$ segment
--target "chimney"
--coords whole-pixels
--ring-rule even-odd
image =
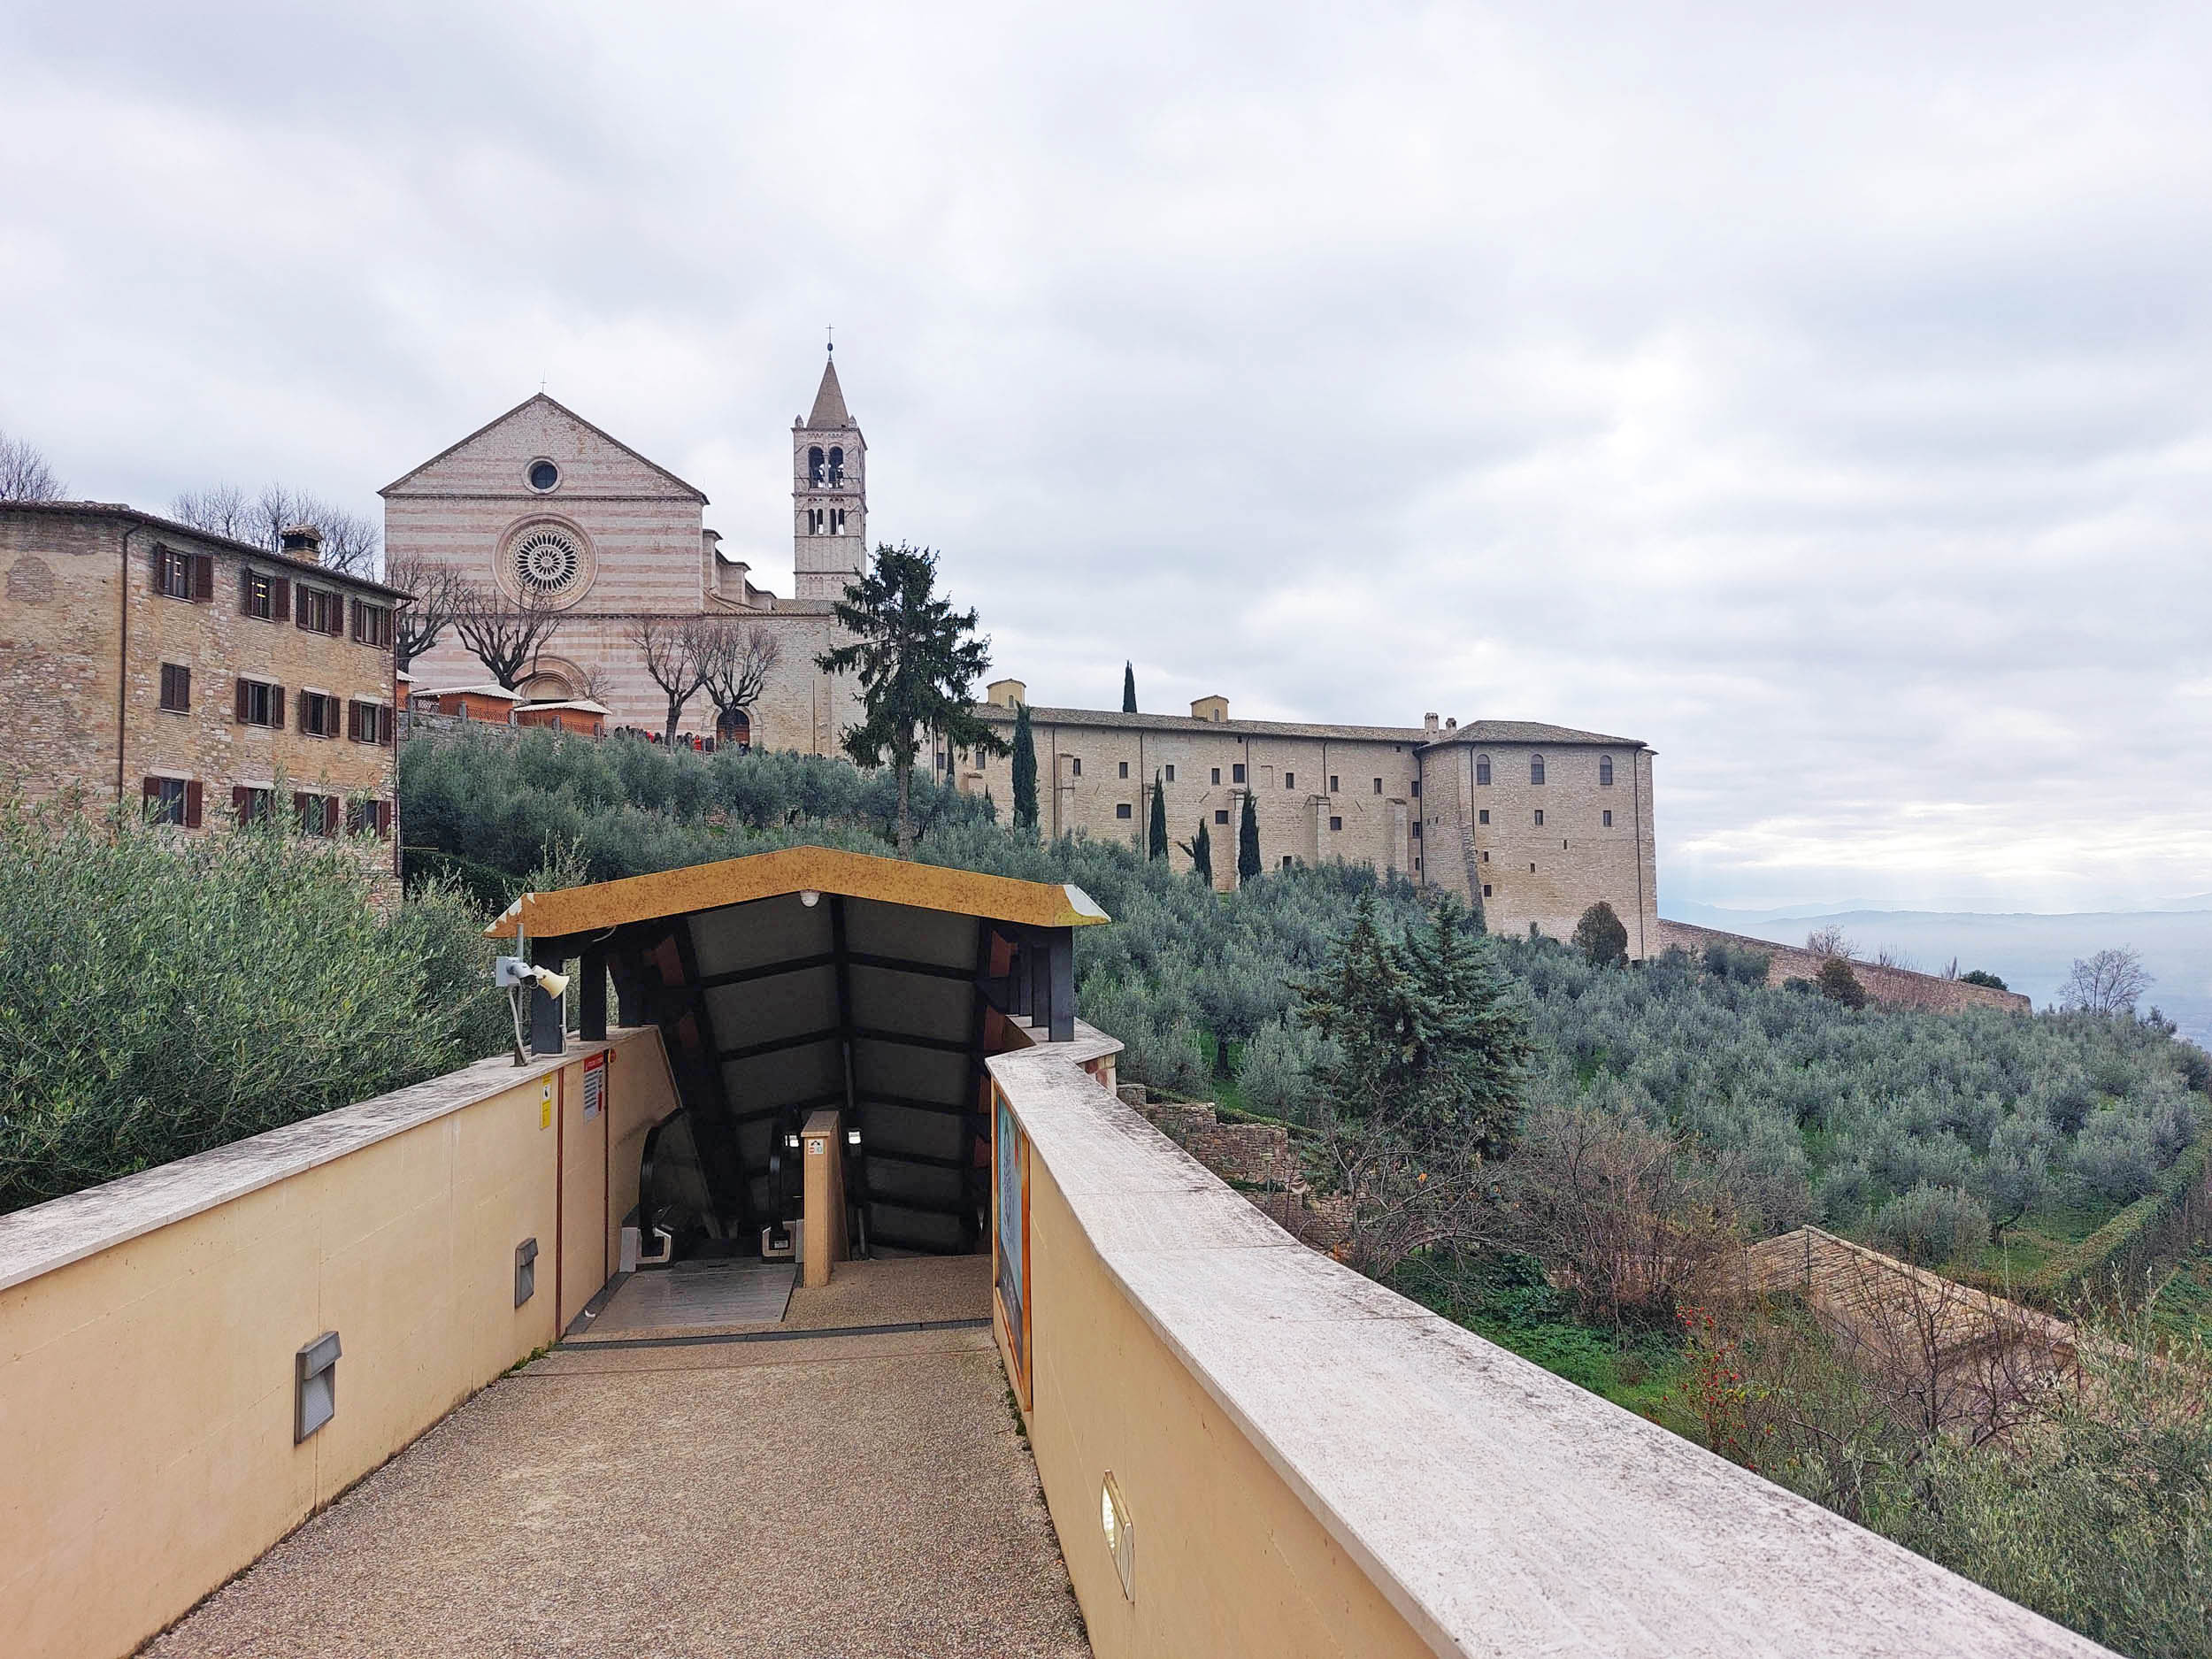
[[[296,524],[281,530],[280,539],[281,550],[288,556],[319,564],[321,558],[322,536],[319,527],[309,524]]]
[[[1448,718],[1445,723],[1447,730],[1455,730],[1457,724],[1456,718]]]
[[[1440,714],[1433,712],[1428,712],[1424,714],[1424,729],[1430,733],[1437,733],[1440,728]]]

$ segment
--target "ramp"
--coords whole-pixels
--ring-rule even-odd
[[[581,1315],[565,1340],[577,1341],[669,1334],[690,1334],[780,1323],[784,1318],[796,1278],[793,1264],[751,1262],[682,1262],[669,1269],[628,1275],[603,1304]]]

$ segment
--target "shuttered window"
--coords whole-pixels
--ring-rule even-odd
[[[242,614],[261,619],[280,622],[289,619],[291,584],[288,578],[248,568],[241,575],[241,609]]]
[[[213,595],[213,557],[157,545],[151,552],[153,591],[162,595],[198,603],[211,602]]]
[[[308,793],[296,793],[293,798],[296,822],[302,833],[308,835],[326,836],[338,834],[341,818],[341,801],[339,796]]]
[[[394,741],[394,710],[388,706],[355,700],[348,705],[348,736],[350,741],[360,743],[388,746]]]
[[[352,639],[357,642],[377,648],[389,648],[393,640],[393,613],[390,607],[373,604],[359,599],[350,601]]]
[[[240,724],[280,728],[285,723],[285,694],[282,687],[242,678],[235,684],[234,719]]]
[[[274,791],[270,788],[240,785],[233,787],[232,795],[233,811],[241,827],[267,822],[273,810]]]
[[[149,777],[142,780],[142,797],[149,821],[190,828],[199,827],[202,822],[202,787],[197,780]]]
[[[296,593],[296,623],[301,629],[334,636],[343,632],[344,605],[342,595],[332,592],[301,586]]]
[[[163,711],[188,712],[190,706],[190,672],[188,665],[164,663],[160,671],[159,707]]]
[[[369,799],[349,801],[347,806],[347,827],[349,834],[373,834],[388,838],[392,828],[393,807],[391,802]]]
[[[325,738],[334,738],[338,735],[340,722],[340,702],[334,696],[310,691],[302,691],[299,697],[299,729],[305,735]]]

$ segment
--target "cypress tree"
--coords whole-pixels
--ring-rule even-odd
[[[1191,850],[1194,872],[1210,888],[1213,883],[1210,828],[1202,818],[1194,840]]]
[[[1122,711],[1125,713],[1138,713],[1133,663],[1125,660]]]
[[[1018,828],[1035,830],[1038,822],[1037,763],[1028,705],[1018,705],[1012,741],[1013,824]]]
[[[1240,883],[1256,878],[1263,870],[1259,836],[1254,797],[1248,791],[1242,798],[1242,811],[1240,824],[1237,869]]]
[[[1160,772],[1156,772],[1148,833],[1148,855],[1150,859],[1164,859],[1167,857],[1169,847],[1164,792],[1162,788]]]

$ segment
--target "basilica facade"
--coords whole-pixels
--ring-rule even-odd
[[[534,396],[383,488],[387,558],[447,567],[480,588],[557,612],[557,619],[517,690],[534,703],[587,697],[605,705],[611,724],[660,731],[666,721],[666,695],[648,672],[635,636],[642,625],[678,626],[704,618],[730,620],[773,641],[774,665],[733,735],[756,746],[829,755],[858,717],[859,687],[850,677],[823,674],[814,659],[842,638],[831,606],[865,566],[867,521],[865,443],[846,405],[833,363],[826,365],[810,411],[792,425],[795,593],[787,598],[753,585],[747,563],[726,556],[704,520],[704,493],[544,394]],[[409,666],[417,691],[482,685],[490,675],[454,630]],[[680,730],[699,735],[713,732],[717,710],[703,693],[687,706]]]

